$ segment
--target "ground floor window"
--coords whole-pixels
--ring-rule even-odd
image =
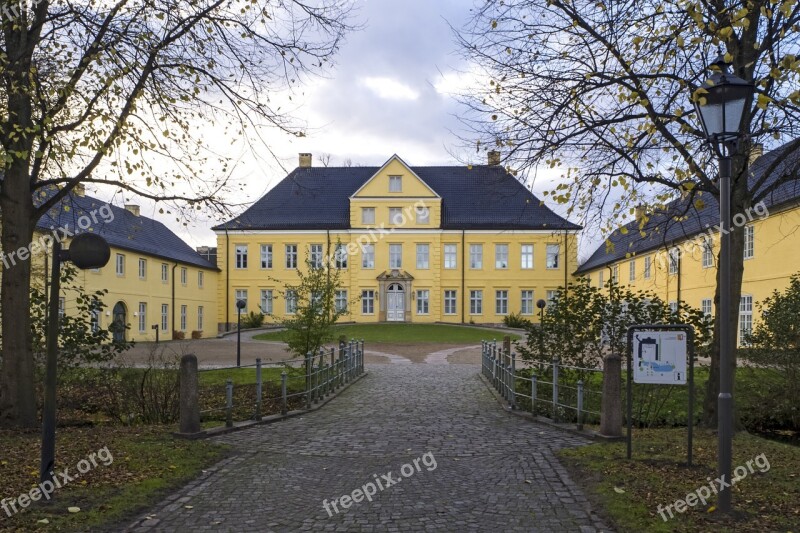
[[[482,290],[470,290],[470,314],[482,314]]]
[[[245,301],[245,306],[240,313],[245,314],[247,313],[248,293],[247,289],[235,289],[235,296],[233,309],[238,311],[237,302],[241,300]]]
[[[374,314],[374,308],[375,290],[362,290],[362,314]]]
[[[184,332],[187,328],[187,306],[185,305],[181,305],[180,316],[180,329]]]
[[[285,296],[285,312],[288,314],[292,314],[296,313],[297,309],[297,295],[295,291],[287,290]]]
[[[273,289],[262,289],[260,297],[261,302],[260,305],[262,313],[269,315],[273,313]]]
[[[145,332],[147,327],[146,312],[146,302],[140,302],[138,312],[138,324],[139,332]]]
[[[457,313],[457,291],[453,290],[444,290],[444,314],[453,315]]]
[[[533,313],[533,290],[521,290],[521,314],[529,315]]]
[[[496,290],[496,314],[504,315],[508,313],[508,290]]]
[[[169,308],[168,304],[162,304],[161,309],[161,331],[168,331],[168,314]]]
[[[752,333],[753,317],[752,313],[753,309],[753,297],[750,295],[742,295],[740,301],[739,328],[739,342],[742,346],[746,344],[746,337]]]
[[[203,306],[198,306],[197,317],[197,329],[200,331],[204,330],[203,329],[203,318],[204,310]]]
[[[425,315],[429,314],[429,290],[417,290],[416,294],[417,308],[417,314]]]
[[[347,290],[337,290],[335,294],[335,308],[337,312],[347,312]]]
[[[710,299],[703,299],[701,303],[701,310],[705,316],[711,316],[712,314],[712,300]]]

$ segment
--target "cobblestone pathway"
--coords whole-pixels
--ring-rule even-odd
[[[552,454],[559,448],[584,444],[584,440],[504,413],[477,376],[479,368],[471,365],[416,365],[372,365],[363,379],[319,411],[309,415],[224,436],[218,439],[233,446],[236,454],[174,494],[131,525],[128,531],[218,531],[245,532],[339,531],[372,532],[384,531],[583,532],[608,530],[592,512],[582,492]],[[332,501],[378,479],[385,487],[372,497],[343,509],[341,503],[329,514],[323,507],[323,500]],[[433,456],[435,467],[429,454],[413,469],[413,461],[429,451]],[[413,472],[404,478],[400,468],[409,463]],[[397,483],[386,488],[387,473]]]

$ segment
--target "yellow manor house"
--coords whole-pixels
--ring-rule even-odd
[[[688,196],[674,201],[661,210],[647,213],[639,209],[636,220],[614,231],[577,270],[576,275],[588,277],[593,286],[602,286],[612,278],[620,284],[628,284],[634,289],[651,291],[675,307],[680,300],[710,315],[714,314],[714,304],[719,246],[719,204],[710,194]],[[796,180],[782,181],[797,165],[797,155],[786,157],[783,146],[756,157],[750,167],[749,184],[756,189],[755,204],[742,213],[732,213],[733,230],[744,232],[744,268],[739,318],[739,338],[751,330],[760,313],[757,305],[776,290],[783,291],[788,287],[790,276],[800,271],[800,250],[797,246],[800,226],[800,183]],[[765,172],[776,160],[781,162],[772,174],[765,177]]]
[[[411,167],[395,154],[382,167],[312,167],[312,154],[300,154],[298,167],[240,216],[214,228],[217,238],[219,330],[229,330],[237,323],[237,300],[247,301],[245,312],[260,310],[277,319],[293,312],[295,304],[291,297],[281,297],[285,284],[297,282],[297,270],[334,258],[330,265],[341,270],[342,280],[335,304],[348,312],[343,319],[358,322],[414,322],[499,323],[511,312],[534,318],[536,300],[544,299],[570,279],[577,266],[577,234],[581,228],[555,214],[501,166],[499,153],[490,151],[487,165]]]

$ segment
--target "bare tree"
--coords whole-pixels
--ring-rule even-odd
[[[605,224],[608,230],[632,215],[637,204],[647,201],[657,209],[681,193],[689,195],[688,210],[706,194],[718,198],[714,157],[705,143],[690,100],[703,96],[697,89],[707,76],[706,68],[720,48],[737,76],[756,84],[756,96],[745,108],[746,141],[733,163],[732,213],[742,212],[774,192],[784,182],[797,179],[797,164],[781,165],[800,145],[796,135],[800,118],[798,82],[800,6],[797,1],[651,0],[489,0],[477,11],[469,26],[457,33],[460,44],[475,68],[476,86],[463,98],[473,111],[465,119],[479,148],[504,148],[507,164],[524,173],[547,167],[559,169],[562,181],[549,194],[590,225]],[[748,179],[750,153],[754,143],[774,144],[785,138],[784,152],[763,169],[765,179]],[[732,233],[732,302],[739,302],[743,270],[743,231]],[[715,425],[720,353],[715,349],[704,407],[706,424]],[[735,336],[737,316],[733,313],[730,331]],[[719,282],[714,299],[719,302]],[[719,333],[715,327],[715,347]]]
[[[28,246],[38,219],[80,183],[109,184],[152,200],[181,203],[195,209],[204,203],[219,205],[229,168],[224,146],[233,138],[260,142],[259,130],[267,126],[292,134],[302,135],[282,106],[281,92],[301,83],[307,77],[325,68],[350,28],[350,0],[199,0],[130,0],[106,1],[34,0],[30,5],[13,0],[1,0],[0,100],[3,177],[0,191],[1,243],[5,252]],[[29,310],[30,263],[21,261],[2,271],[2,372],[0,378],[0,424],[32,427],[36,422]],[[225,141],[220,150],[207,136],[216,131]]]

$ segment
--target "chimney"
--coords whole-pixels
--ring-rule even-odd
[[[135,204],[125,204],[125,209],[130,212],[136,216],[140,216],[140,206]]]
[[[499,165],[501,162],[501,155],[499,151],[492,150],[488,152],[487,157],[488,155],[488,165],[493,166]]]
[[[763,144],[759,143],[753,143],[751,146],[749,160],[748,164],[752,165],[755,161],[757,159],[763,155]]]
[[[312,153],[299,153],[299,168],[308,168],[312,167]]]
[[[80,197],[84,197],[85,195],[85,188],[84,184],[80,183],[78,183],[73,187],[72,191],[74,195]]]

